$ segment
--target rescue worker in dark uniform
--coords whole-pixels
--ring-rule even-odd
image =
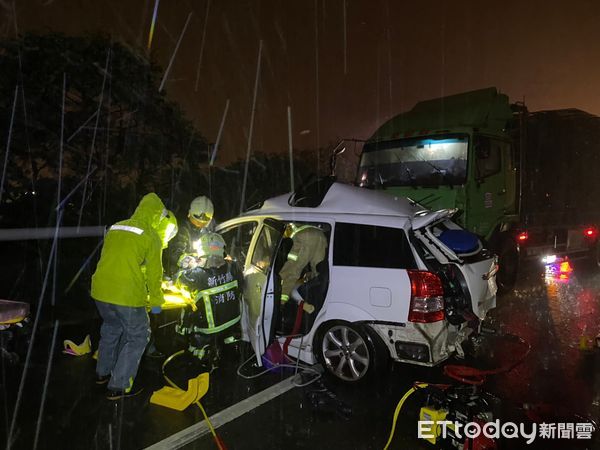
[[[188,351],[201,360],[207,359],[207,349],[211,352],[210,359],[214,369],[219,352],[221,344],[233,341],[234,326],[240,321],[240,306],[242,290],[243,276],[236,262],[225,257],[224,247],[225,243],[222,237],[217,233],[210,232],[202,235],[198,247],[198,254],[194,268],[181,271],[178,278],[177,283],[185,286],[192,295],[197,307],[195,311],[188,309],[182,310],[180,323],[176,327],[176,331],[180,334],[188,337]]]
[[[164,264],[168,267],[166,271],[168,275],[173,276],[180,270],[193,269],[196,261],[197,250],[195,247],[203,234],[214,231],[214,221],[213,223],[214,207],[212,202],[207,196],[198,196],[191,202],[187,218],[189,220],[180,221],[177,235],[169,245],[167,259]]]

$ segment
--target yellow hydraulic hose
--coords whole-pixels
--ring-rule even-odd
[[[395,431],[398,416],[402,407],[404,403],[411,394],[420,389],[428,386],[428,383],[416,383],[412,388],[408,390],[400,400],[397,405],[394,414],[393,419],[392,426],[388,440],[383,450],[387,450],[392,442]]]
[[[196,404],[200,409],[212,435],[219,449],[220,450],[225,450],[221,442],[221,440],[217,435],[214,427],[208,417],[205,410],[199,401],[197,401]],[[163,362],[162,367],[162,373],[165,380],[172,387],[179,389],[182,389],[168,377],[165,372],[165,368],[167,364],[177,357],[185,353],[187,350],[181,350],[171,355]]]

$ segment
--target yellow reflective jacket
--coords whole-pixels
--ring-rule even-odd
[[[161,255],[162,251],[162,243],[157,231],[165,212],[164,204],[156,194],[150,193],[143,197],[131,218],[114,224],[107,232],[97,268],[92,278],[91,294],[94,299],[102,302],[132,307],[155,306],[160,306],[164,301],[161,289],[162,271]]]

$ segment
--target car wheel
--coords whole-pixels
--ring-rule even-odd
[[[496,276],[496,279],[499,293],[505,293],[509,292],[513,289],[516,282],[519,268],[519,253],[517,245],[512,239],[506,237],[501,240],[497,251],[499,263],[499,270]]]
[[[318,337],[315,349],[316,357],[324,366],[328,374],[338,380],[350,383],[356,383],[369,378],[376,373],[387,359],[387,350],[374,333],[370,333],[365,327],[344,322],[330,322],[323,325]]]

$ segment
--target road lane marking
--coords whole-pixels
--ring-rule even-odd
[[[209,418],[215,429],[234,420],[292,389],[296,386],[293,381],[295,377],[292,376],[258,393],[235,404],[213,415]],[[204,420],[155,443],[144,450],[178,449],[211,432]]]

